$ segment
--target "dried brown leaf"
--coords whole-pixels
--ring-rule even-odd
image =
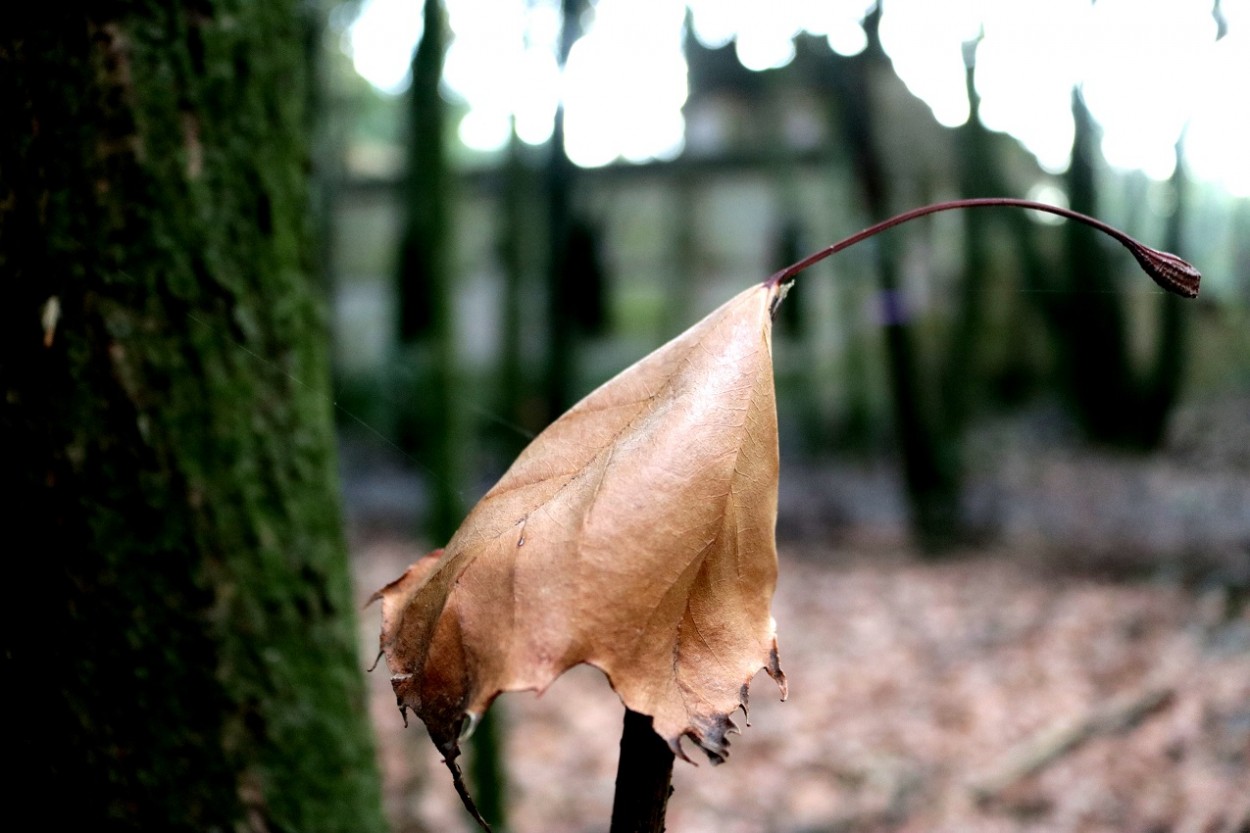
[[[747,290],[586,397],[539,435],[469,515],[437,560],[428,556],[377,594],[383,601],[382,645],[400,708],[416,711],[450,764],[458,753],[458,741],[501,691],[544,690],[566,669],[585,662],[604,670],[626,707],[652,717],[654,729],[680,756],[683,736],[694,740],[715,763],[725,759],[732,712],[746,706],[748,683],[763,668],[785,692],[770,608],[776,580],[775,528],[778,478],[778,445],[771,354],[771,312],[782,290],[766,284]]]

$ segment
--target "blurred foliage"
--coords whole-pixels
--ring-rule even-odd
[[[570,164],[555,144],[533,149],[518,141],[496,155],[469,151],[455,139],[461,106],[444,101],[442,124],[458,220],[450,231],[458,373],[454,394],[477,421],[462,441],[486,472],[499,472],[523,441],[564,405],[690,323],[733,291],[769,274],[801,247],[823,245],[890,212],[937,199],[992,194],[1024,196],[1047,189],[1062,198],[1066,183],[1042,170],[1017,141],[980,125],[970,67],[974,118],[958,129],[942,128],[881,59],[861,85],[868,95],[860,128],[848,121],[848,80],[856,61],[832,54],[822,39],[802,35],[789,66],[757,73],[743,69],[729,46],[709,49],[688,38],[689,95],[684,114],[693,132],[684,154],[672,161],[581,170]],[[1250,213],[1245,204],[1192,183],[1153,182],[1109,168],[1095,152],[1086,171],[1101,216],[1156,245],[1180,247],[1209,273],[1203,300],[1186,306],[1189,357],[1167,371],[1161,358],[1183,356],[1163,335],[1170,314],[1122,251],[1106,248],[1084,229],[1071,232],[1019,212],[944,215],[868,243],[803,278],[775,347],[784,448],[811,455],[894,453],[899,419],[927,427],[908,429],[942,497],[939,526],[959,519],[959,440],[968,429],[995,415],[1063,403],[1091,438],[1116,441],[1083,418],[1091,391],[1128,402],[1117,421],[1134,427],[1134,409],[1151,400],[1157,426],[1125,444],[1146,447],[1163,437],[1169,406],[1180,398],[1250,388],[1250,351],[1244,328],[1250,296]],[[393,319],[397,295],[388,280],[397,249],[402,105],[356,78],[340,50],[331,62],[338,119],[344,123],[334,257],[340,378],[346,390],[383,390],[386,404],[364,406],[365,414],[427,408],[432,393],[385,383],[394,354],[378,345],[399,337]],[[895,314],[905,314],[914,385],[911,408],[900,409],[888,362]],[[1088,325],[1109,338],[1080,348],[1073,321],[1113,305],[1122,325]],[[1090,370],[1092,355],[1118,354],[1094,379],[1123,378],[1124,387],[1094,381],[1074,395],[1073,375]],[[1078,255],[1107,277],[1104,286],[1064,284]],[[881,262],[894,263],[895,285],[870,285]],[[577,262],[559,282],[553,269],[565,260]],[[1159,394],[1165,374],[1175,372],[1171,393]],[[1080,256],[1066,240],[1094,248]],[[394,414],[379,425],[403,424]]]

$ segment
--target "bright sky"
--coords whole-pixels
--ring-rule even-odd
[[[1186,124],[1187,161],[1195,178],[1218,183],[1235,195],[1250,196],[1250,17],[1250,0],[1221,0],[1229,34],[1218,42],[1209,0],[965,0],[886,0],[880,35],[899,75],[946,126],[967,120],[962,44],[984,31],[977,55],[981,116],[987,127],[1016,135],[1049,171],[1066,169],[1072,137],[1070,89],[1080,82],[1090,108],[1104,130],[1102,150],[1111,166],[1141,170],[1159,180],[1172,174],[1173,146]],[[784,66],[794,57],[793,36],[802,31],[826,36],[832,49],[848,56],[866,45],[861,22],[867,0],[598,0],[562,75],[556,61],[560,0],[446,0],[454,37],[446,58],[446,88],[470,106],[458,132],[467,146],[486,151],[504,146],[514,117],[521,139],[535,145],[548,139],[557,102],[565,101],[567,153],[580,166],[671,158],[683,149],[686,66],[681,50],[683,15],[690,5],[695,36],[709,47],[734,42],[743,66],[756,70]],[[380,90],[397,95],[407,87],[410,55],[421,34],[420,0],[367,0],[344,42],[358,72]]]

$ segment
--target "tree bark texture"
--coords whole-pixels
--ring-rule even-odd
[[[291,0],[250,3],[202,0],[192,4],[98,3],[82,17],[65,12],[0,33],[0,271],[7,281],[0,311],[3,471],[10,576],[5,583],[5,678],[10,689],[10,794],[33,800],[59,820],[98,830],[381,831],[379,785],[367,725],[337,497],[322,313],[313,291],[306,224],[305,69],[301,6]]]

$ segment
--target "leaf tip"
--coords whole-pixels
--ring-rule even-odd
[[[492,833],[492,829],[489,824],[480,813],[465,783],[462,772],[456,761],[460,753],[458,745],[453,745],[441,750],[444,754],[444,763],[448,768],[453,778],[453,785],[465,808],[486,833]]]
[[[774,635],[770,650],[768,663],[765,667],[765,670],[778,686],[780,693],[780,699],[784,702],[788,697],[788,681],[785,674],[780,667],[778,646],[776,638]]]
[[[1168,292],[1187,298],[1195,298],[1199,292],[1201,273],[1190,263],[1174,254],[1154,249],[1134,241],[1134,245],[1128,247],[1141,267],[1154,282]]]

